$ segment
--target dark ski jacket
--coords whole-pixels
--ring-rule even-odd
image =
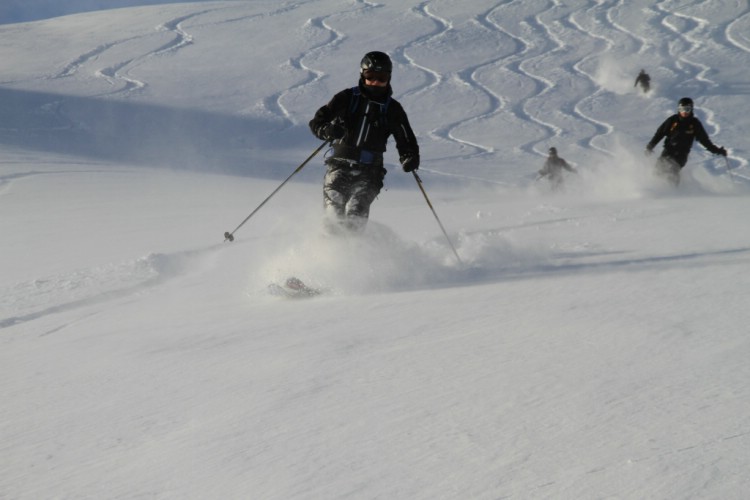
[[[550,155],[546,160],[542,168],[538,173],[541,178],[547,176],[552,180],[558,180],[562,178],[562,170],[564,169],[573,172],[577,172],[577,170],[569,165],[566,160],[558,156],[554,156]]]
[[[661,124],[647,146],[649,152],[665,137],[664,148],[661,156],[671,158],[683,168],[686,163],[692,146],[695,139],[713,154],[719,154],[720,148],[713,144],[699,119],[692,114],[683,118],[678,114],[672,115]]]
[[[641,87],[645,90],[648,90],[650,86],[650,76],[646,73],[641,71],[635,80],[634,87],[638,85],[640,83]]]
[[[411,128],[406,114],[401,104],[391,97],[393,91],[389,83],[382,97],[371,96],[361,79],[357,87],[346,89],[334,95],[330,102],[318,109],[308,126],[316,137],[325,140],[323,129],[335,119],[340,119],[347,130],[344,139],[334,141],[332,157],[365,163],[381,162],[389,136],[393,135],[400,160],[409,155],[419,157],[419,147],[414,133]]]

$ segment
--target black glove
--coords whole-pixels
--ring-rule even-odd
[[[644,152],[644,154],[647,156],[651,156],[649,155],[653,154],[653,148],[647,146]]]
[[[716,151],[715,153],[722,156],[726,157],[727,156],[727,152],[725,148],[723,147],[719,147]]]
[[[344,126],[339,122],[333,122],[328,124],[321,127],[320,133],[320,137],[326,140],[331,141],[341,139],[346,135],[346,130]]]
[[[420,162],[419,155],[407,153],[400,157],[400,161],[404,172],[411,172],[417,170],[419,166]]]

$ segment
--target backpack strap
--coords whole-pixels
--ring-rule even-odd
[[[389,96],[388,96],[385,102],[381,104],[380,105],[381,115],[380,119],[381,123],[381,125],[386,125],[387,123],[387,113],[388,107],[391,101],[391,97]]]
[[[666,135],[670,135],[678,128],[679,124],[679,120],[678,119],[674,119]]]
[[[358,86],[352,87],[352,96],[350,100],[349,111],[350,117],[355,112],[358,106],[360,98],[361,92]]]
[[[360,87],[356,86],[352,88],[352,96],[350,100],[349,111],[350,116],[354,114],[358,107],[360,101],[361,93]],[[380,108],[380,120],[381,125],[385,125],[387,122],[387,112],[389,105],[391,101],[391,97],[389,95],[384,103],[379,103],[375,101],[370,102],[377,104]]]

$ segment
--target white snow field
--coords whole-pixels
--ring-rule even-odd
[[[0,0],[0,499],[750,499],[750,149],[750,11],[747,0],[385,0],[109,1]],[[401,172],[392,140],[385,156],[389,172],[364,235],[351,238],[325,236],[322,211],[323,153],[315,157],[235,233],[235,242],[222,241],[320,145],[306,124],[335,92],[356,84],[361,56],[372,50],[386,51],[394,59],[393,95],[405,108],[422,147],[420,175],[447,239],[410,174]],[[713,142],[729,150],[728,162],[695,145],[677,189],[655,176],[644,146],[683,96],[690,96]],[[552,145],[576,168],[561,193],[534,179]],[[303,301],[270,296],[267,285],[295,275],[328,293]],[[653,77],[650,94],[633,87],[642,67]]]

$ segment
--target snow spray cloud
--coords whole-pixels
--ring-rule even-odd
[[[624,61],[620,60],[608,55],[599,58],[597,67],[593,76],[593,80],[601,87],[617,94],[627,94],[633,92],[633,83],[638,70],[634,72],[630,64]]]
[[[324,232],[319,223],[314,222],[294,229],[287,238],[280,238],[256,267],[250,268],[249,294],[262,293],[270,283],[284,283],[288,277],[298,277],[309,286],[330,290],[333,295],[380,293],[446,287],[493,279],[506,273],[534,269],[549,262],[549,252],[539,245],[520,243],[505,231],[490,230],[462,231],[457,238],[457,248],[464,265],[459,264],[441,235],[425,242],[417,242],[405,240],[388,227],[371,219],[363,233],[356,235],[331,235]]]
[[[448,272],[436,256],[426,251],[415,243],[405,241],[386,226],[371,220],[363,233],[355,235],[329,235],[317,224],[308,225],[306,230],[296,232],[294,241],[279,242],[280,248],[267,258],[253,273],[258,283],[251,283],[251,288],[262,287],[266,284],[282,282],[292,276],[298,277],[310,286],[330,289],[338,293],[364,293],[389,291],[422,287]]]

